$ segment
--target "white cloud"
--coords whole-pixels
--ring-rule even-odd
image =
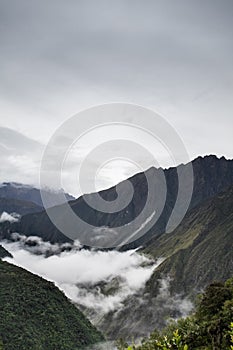
[[[164,310],[166,308],[170,310],[179,311],[181,317],[186,317],[193,309],[193,303],[187,298],[179,294],[172,295],[170,291],[170,287],[171,279],[168,275],[166,278],[161,279],[160,282],[159,295],[158,293],[157,299],[163,306]]]
[[[232,30],[232,2],[227,0],[219,2],[208,0],[204,2],[178,0],[174,2],[148,0],[147,6],[138,1],[119,1],[114,6],[105,0],[101,4],[92,2],[74,1],[68,7],[65,1],[47,3],[43,0],[30,6],[26,0],[16,1],[2,3],[0,44],[2,49],[0,64],[2,68],[0,112],[2,125],[12,128],[44,143],[48,141],[55,129],[67,118],[85,108],[98,104],[119,101],[139,104],[158,109],[176,129],[183,139],[192,158],[198,155],[214,153],[232,158],[232,114],[233,108],[232,93],[233,89]],[[16,166],[7,167],[4,173],[13,176],[19,172],[19,164],[34,166],[29,159],[12,159]],[[117,173],[109,171],[107,166],[101,173],[101,177],[106,177],[107,184],[124,176],[124,171]],[[25,168],[20,175],[21,179],[10,179],[24,182],[30,180]],[[69,166],[75,167],[77,163],[72,161]],[[105,186],[106,182],[101,182],[101,187]],[[219,135],[225,135],[220,140]],[[80,154],[76,154],[76,161]]]
[[[14,181],[24,183],[34,184],[38,185],[39,181],[39,175],[40,163],[44,147],[43,145],[39,143],[12,129],[0,127],[0,139],[1,161],[2,165],[0,171],[0,181]]]
[[[3,212],[0,217],[0,223],[7,221],[12,222],[17,222],[19,220],[20,216],[18,214],[14,213],[8,214],[7,212]]]
[[[5,259],[9,262],[18,265],[51,281],[54,281],[57,286],[64,291],[67,296],[75,302],[87,308],[91,308],[95,315],[100,313],[104,314],[111,310],[120,308],[125,298],[143,288],[155,268],[161,261],[155,262],[150,260],[146,257],[134,251],[121,252],[117,251],[102,251],[80,250],[80,246],[76,243],[76,248],[69,251],[61,252],[60,248],[60,255],[52,255],[46,258],[44,255],[33,254],[32,252],[48,253],[50,247],[50,252],[58,252],[58,246],[43,242],[39,239],[34,237],[27,238],[23,236],[19,242],[9,243],[4,242],[3,246],[13,254],[13,259]],[[110,293],[105,293],[101,290],[101,286],[108,289],[116,289]],[[37,244],[36,248],[27,244],[30,240]],[[26,242],[27,249],[23,246]],[[15,236],[15,239],[20,238]]]

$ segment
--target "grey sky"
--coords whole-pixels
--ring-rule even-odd
[[[135,0],[101,1],[77,0],[71,1],[0,0],[0,106],[1,126],[10,128],[41,143],[45,144],[58,126],[69,117],[84,108],[97,104],[119,101],[140,104],[160,112],[177,131],[183,140],[192,158],[200,154],[216,153],[232,159],[233,93],[233,0],[219,0],[169,0],[153,0],[139,1]],[[9,172],[9,162],[6,163],[7,173],[1,172],[1,181],[13,176]],[[16,179],[23,181],[23,175],[15,172]]]

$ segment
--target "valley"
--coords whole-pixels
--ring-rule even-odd
[[[223,282],[232,277],[233,263],[233,162],[212,156],[197,159],[193,161],[194,177],[194,189],[189,209],[182,221],[172,232],[164,232],[169,215],[175,203],[176,185],[176,169],[164,170],[167,181],[168,192],[164,210],[155,225],[141,238],[116,250],[112,249],[92,249],[66,237],[53,226],[44,210],[33,212],[33,205],[31,206],[32,212],[24,215],[16,222],[3,221],[0,225],[1,242],[0,255],[4,260],[24,268],[55,283],[65,294],[86,316],[108,340],[115,341],[121,337],[128,341],[132,337],[139,339],[149,335],[155,329],[162,329],[166,326],[168,318],[177,319],[189,315],[194,308],[196,296],[214,281]],[[130,179],[140,196],[135,195],[127,209],[127,217],[121,212],[112,216],[99,214],[94,215],[86,206],[82,197],[70,202],[70,206],[78,213],[94,221],[96,225],[105,227],[105,234],[117,223],[125,224],[140,212],[145,200],[142,194],[146,191],[143,174],[139,174]],[[1,201],[2,211],[15,212],[17,208],[14,201],[22,201],[17,198],[8,198]],[[114,197],[114,187],[103,192],[102,196],[108,200]],[[65,220],[63,205],[52,208]],[[150,174],[156,178],[157,169],[149,169]],[[31,208],[24,201],[22,208]]]

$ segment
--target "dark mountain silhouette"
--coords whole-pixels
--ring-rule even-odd
[[[16,213],[21,215],[25,215],[25,214],[38,212],[43,210],[43,207],[39,206],[36,204],[32,202],[17,199],[7,198],[1,198],[0,196],[0,214],[4,212],[11,213]]]
[[[127,201],[129,195],[127,182],[125,181],[107,190],[102,191],[97,194],[88,194],[69,202],[70,208],[81,218],[95,227],[105,227],[113,229],[117,232],[118,228],[128,224],[141,213],[147,200],[148,192],[147,176],[153,184],[153,189],[152,198],[149,205],[149,209],[143,215],[139,226],[148,220],[152,212],[159,209],[160,199],[158,195],[161,184],[161,174],[166,178],[167,192],[166,201],[162,212],[156,224],[144,235],[128,245],[125,245],[125,249],[137,247],[143,245],[152,238],[164,233],[170,216],[176,202],[178,189],[178,182],[177,169],[184,171],[189,165],[181,165],[177,168],[161,169],[151,168],[144,173],[140,173],[135,175],[129,179],[134,189],[134,194],[129,204],[123,210],[117,210],[117,203],[115,207],[116,212],[110,213],[105,213],[92,208],[85,202],[85,197],[94,203],[98,202],[98,194],[110,203],[117,197],[117,190],[123,193],[123,201]],[[214,196],[233,184],[233,161],[211,155],[212,156],[199,157],[192,162],[194,177],[194,188],[189,210],[193,208],[205,200]],[[28,235],[36,235],[40,236],[45,240],[53,242],[64,242],[72,240],[67,237],[54,226],[47,214],[45,210],[39,213],[29,214],[22,217],[20,223],[13,224],[6,228],[0,227],[2,237],[9,234],[12,230]],[[86,237],[96,234],[92,231],[84,225],[74,226],[72,222],[67,222],[67,209],[63,204],[49,209],[60,223],[65,223],[67,230],[74,230],[74,234],[75,238]]]

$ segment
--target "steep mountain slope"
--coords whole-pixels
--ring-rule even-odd
[[[70,202],[71,209],[81,218],[85,221],[96,227],[103,227],[112,228],[117,233],[121,233],[120,227],[128,224],[141,213],[147,200],[148,192],[147,176],[153,184],[152,197],[147,212],[143,214],[141,220],[138,225],[139,229],[149,219],[152,213],[158,211],[160,199],[158,194],[161,183],[161,175],[164,174],[167,185],[167,195],[164,207],[159,219],[156,223],[144,236],[129,244],[125,248],[132,248],[144,245],[152,237],[158,236],[164,232],[168,221],[177,198],[178,183],[177,168],[171,168],[166,170],[151,168],[144,173],[140,173],[129,179],[134,188],[134,194],[132,200],[124,209],[118,210],[117,204],[114,213],[105,213],[92,208],[85,202],[85,198],[91,199],[94,204],[98,201],[97,194],[89,194]],[[215,156],[207,156],[203,158],[199,157],[192,162],[194,174],[194,187],[192,199],[190,205],[190,209],[194,208],[204,200],[212,197],[233,184],[233,160],[227,160],[223,157],[219,159]],[[25,215],[19,224],[14,224],[9,230],[16,231],[28,235],[37,235],[42,236],[44,240],[57,241],[62,242],[69,241],[52,223],[45,211],[40,213]],[[85,225],[73,225],[72,222],[67,222],[66,208],[62,205],[50,209],[60,224],[65,223],[68,231],[70,229],[76,238],[81,237],[89,237],[95,236],[95,229],[91,229]],[[116,198],[116,187],[114,187],[99,193],[105,200],[110,202]],[[124,180],[118,187],[123,194],[123,199],[127,202],[129,195],[129,190]],[[186,165],[180,165],[179,170],[185,169]],[[2,235],[7,234],[5,230],[1,229]],[[126,229],[126,238],[128,233]]]
[[[188,212],[184,220],[175,231],[170,234],[164,234],[148,243],[144,251],[151,254],[156,257],[161,256],[166,256],[167,258],[158,268],[153,275],[148,283],[147,290],[153,290],[159,278],[168,274],[172,279],[170,284],[171,292],[185,292],[185,294],[192,294],[200,290],[213,280],[218,280],[223,281],[231,277],[233,269],[233,186],[226,191],[211,199],[206,201],[201,205]]]
[[[110,339],[122,336],[127,338],[128,334],[137,337],[152,332],[154,328],[159,328],[165,326],[167,317],[178,317],[190,310],[190,303],[187,297],[192,299],[195,295],[215,280],[224,281],[232,276],[233,270],[233,185],[228,190],[208,200],[188,212],[180,225],[171,233],[162,235],[150,241],[143,252],[152,255],[156,258],[162,257],[166,259],[155,270],[144,290],[126,300],[121,310],[110,313],[98,321],[98,326]]]
[[[84,316],[65,296],[60,290],[51,283],[16,266],[0,261],[0,339],[2,339],[4,350],[16,350],[14,349],[26,350],[30,349],[35,350],[43,349],[50,350],[70,350],[81,349],[87,345],[93,344],[104,339],[101,335]]]
[[[48,190],[45,189],[41,190],[32,186],[13,182],[3,182],[0,186],[0,197],[5,198],[19,200],[26,201],[34,203],[40,207],[43,207],[43,203],[41,197],[41,191],[45,193],[48,199],[49,205],[49,206],[53,206],[61,204],[60,198],[58,193],[48,189]],[[65,194],[67,200],[72,200],[75,198],[69,194]]]
[[[3,212],[12,213],[16,213],[21,215],[25,215],[25,214],[38,212],[43,210],[43,208],[32,202],[15,199],[9,198],[1,198],[0,196],[0,214]]]

